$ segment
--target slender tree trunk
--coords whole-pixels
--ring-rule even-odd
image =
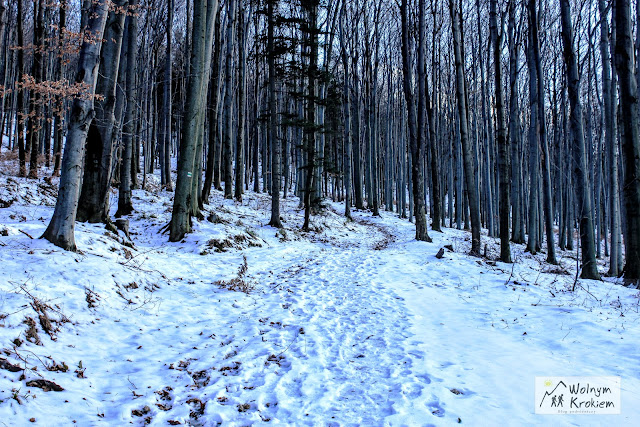
[[[346,1],[342,1],[339,25],[341,54],[342,56],[342,63],[344,71],[343,92],[344,135],[344,166],[343,170],[345,193],[345,217],[351,220],[351,200],[352,186],[351,182],[352,174],[351,168],[352,160],[352,146],[350,109],[349,70],[349,61],[347,49],[347,44],[345,32],[346,20]]]
[[[135,13],[127,17],[127,59],[126,57],[127,65],[125,78],[126,92],[126,107],[123,126],[123,152],[121,166],[118,206],[116,217],[130,214],[133,210],[131,190],[131,169],[132,147],[134,138],[133,134],[135,130],[134,121],[134,112],[136,97],[135,77],[137,58],[137,17]],[[133,9],[137,4],[137,0],[129,0],[129,4]],[[168,180],[170,184],[170,176]]]
[[[173,39],[173,26],[174,0],[168,0],[167,21],[166,47],[163,94],[163,120],[164,126],[163,130],[164,136],[164,142],[161,148],[163,152],[161,168],[163,172],[162,175],[166,178],[164,183],[166,191],[173,191],[173,187],[171,175],[171,156],[172,134],[172,85]]]
[[[449,0],[449,6],[452,25],[454,54],[456,73],[456,96],[458,105],[459,125],[460,138],[462,147],[462,156],[470,214],[472,233],[472,243],[471,254],[479,256],[481,252],[481,227],[479,201],[477,179],[472,152],[472,143],[469,139],[467,102],[466,87],[464,72],[462,49],[461,28],[460,16],[455,4],[454,0]]]
[[[440,178],[440,168],[438,164],[439,155],[437,150],[436,117],[434,105],[431,99],[428,83],[428,79],[425,75],[425,99],[427,114],[428,133],[429,137],[427,141],[429,145],[430,155],[431,182],[433,204],[432,229],[441,233],[441,219],[442,211]]]
[[[616,36],[615,59],[620,91],[620,122],[622,126],[622,148],[624,171],[624,181],[623,185],[626,227],[625,228],[625,259],[624,276],[627,281],[637,283],[640,278],[640,134],[638,112],[637,82],[634,75],[633,62],[634,55],[632,35],[632,24],[630,16],[630,0],[614,0],[614,15],[616,23]]]
[[[59,190],[55,208],[52,218],[42,237],[48,240],[55,245],[67,250],[76,250],[74,234],[75,219],[77,210],[82,179],[84,151],[87,133],[94,115],[94,109],[93,95],[95,91],[100,53],[107,14],[108,6],[106,0],[99,0],[92,4],[78,62],[78,71],[76,75],[76,82],[85,84],[89,88],[90,96],[75,99],[73,103],[62,164]]]
[[[521,206],[523,196],[522,191],[522,164],[520,152],[520,113],[518,88],[519,52],[519,42],[516,32],[515,25],[516,27],[515,16],[516,0],[509,0],[508,9],[509,54],[510,94],[510,106],[509,135],[511,147],[512,181],[512,241],[515,243],[524,243],[524,228],[522,219],[523,217]]]
[[[618,185],[617,144],[616,113],[617,102],[616,97],[617,86],[612,74],[609,32],[608,15],[604,0],[598,0],[601,27],[600,50],[602,61],[602,75],[604,110],[605,143],[609,168],[609,213],[611,225],[610,265],[608,275],[616,277],[622,272],[621,257],[620,226],[619,217],[620,202]]]
[[[280,217],[280,183],[281,145],[276,138],[276,121],[277,117],[276,94],[276,76],[274,44],[274,29],[275,23],[274,10],[274,6],[277,6],[277,0],[268,0],[267,4],[268,10],[267,15],[268,23],[267,34],[268,68],[268,104],[269,112],[267,125],[268,143],[270,147],[271,157],[271,216],[269,224],[276,228],[282,228]]]
[[[362,194],[363,189],[361,159],[361,152],[360,135],[361,131],[360,100],[360,80],[357,76],[358,62],[358,50],[357,47],[353,49],[352,63],[353,79],[352,97],[350,101],[352,108],[352,142],[351,144],[353,151],[352,155],[353,173],[354,200],[356,209],[364,209],[364,202]],[[358,32],[356,31],[354,35],[355,39],[355,46],[358,46]]]
[[[490,27],[491,37],[493,44],[493,53],[494,63],[496,116],[497,122],[497,134],[499,186],[499,206],[501,253],[500,258],[503,262],[510,263],[511,259],[510,242],[509,244],[510,186],[509,143],[505,120],[504,101],[502,77],[502,61],[501,57],[502,43],[502,35],[498,35],[497,12],[497,0],[491,0],[490,5]]]
[[[19,161],[19,170],[18,174],[21,178],[26,176],[26,153],[24,139],[24,125],[25,121],[24,110],[24,88],[17,90],[17,112],[16,114],[17,128],[16,136],[18,141]],[[17,0],[17,40],[19,48],[17,54],[17,82],[23,81],[24,69],[24,50],[25,46],[23,25],[24,15],[23,0]]]
[[[225,65],[225,84],[223,130],[223,146],[224,178],[225,186],[224,192],[225,198],[230,199],[233,197],[233,134],[233,89],[234,85],[233,78],[233,52],[236,15],[236,0],[229,0],[228,7],[228,21],[226,39],[227,46]]]
[[[199,179],[193,175],[195,169],[195,162],[201,160],[196,158],[198,137],[202,130],[201,114],[203,113],[205,93],[203,93],[204,82],[207,77],[206,51],[207,37],[207,0],[194,0],[194,7],[190,61],[191,74],[189,78],[186,96],[187,101],[186,106],[182,140],[180,146],[180,154],[178,162],[178,169],[169,240],[173,242],[180,241],[191,229],[191,216],[193,212],[194,199],[198,196],[194,191],[193,181]],[[217,9],[217,1],[209,1]]]
[[[372,70],[372,79],[370,101],[371,105],[370,110],[371,117],[370,121],[371,125],[371,153],[372,203],[373,216],[380,216],[379,209],[379,180],[378,165],[379,149],[378,114],[377,95],[378,89],[379,51],[380,37],[379,32],[380,6],[377,4],[375,13],[374,32],[375,43],[374,48],[374,64]]]
[[[6,8],[4,0],[0,0],[0,64],[0,76],[5,76],[7,66],[4,54],[7,50],[3,49],[4,47],[5,37],[6,15]],[[4,109],[0,113],[0,122],[3,122],[4,114]],[[2,132],[0,132],[0,139],[2,136]],[[3,125],[0,123],[0,128]],[[0,147],[1,149],[1,142]]]
[[[484,55],[483,51],[485,46],[482,35],[481,17],[480,0],[476,0],[478,39],[479,48],[476,55],[479,61],[480,79],[482,83],[480,88],[482,124],[478,133],[481,135],[482,142],[485,152],[485,173],[484,186],[485,190],[486,222],[488,230],[488,235],[492,237],[496,237],[494,219],[493,189],[491,176],[492,170],[492,164],[491,160],[493,143],[492,138],[492,130],[488,110],[489,110],[487,98],[489,97],[485,76]]]
[[[27,138],[31,143],[29,171],[29,178],[37,179],[38,175],[38,161],[40,136],[42,135],[44,119],[41,95],[39,90],[31,90],[29,113],[30,114],[27,131]],[[44,14],[45,4],[44,0],[36,0],[34,3],[34,33],[33,44],[34,48],[32,68],[32,75],[36,84],[42,83],[44,79],[44,52],[46,48],[44,38]]]
[[[580,229],[582,256],[582,278],[599,280],[600,276],[597,269],[597,264],[595,256],[595,245],[592,215],[591,195],[590,195],[586,161],[586,154],[582,122],[582,107],[580,101],[579,74],[576,55],[573,46],[573,30],[572,26],[569,0],[560,0],[560,5],[562,29],[562,36],[567,77],[567,83],[571,112],[570,116],[574,174],[577,205],[579,210],[578,215],[580,222]],[[636,205],[636,209],[640,209],[640,205]],[[640,236],[640,228],[638,228],[638,236]],[[634,90],[633,96],[635,100],[636,95]]]
[[[208,204],[212,185],[214,184],[215,176],[219,180],[220,147],[221,141],[219,136],[220,132],[219,125],[220,81],[221,59],[221,14],[218,10],[215,23],[215,32],[213,60],[210,85],[209,108],[209,123],[207,161],[204,183],[201,194],[203,204]]]
[[[537,71],[535,64],[535,57],[533,52],[534,46],[534,30],[536,27],[535,0],[528,3],[529,30],[528,34],[527,61],[529,72],[530,123],[529,130],[529,198],[527,230],[528,234],[527,249],[531,254],[536,254],[540,246],[539,225],[538,193],[539,181],[539,114],[540,110],[538,106],[540,99],[538,92],[539,87],[537,83],[538,78]],[[534,7],[533,12],[531,7]]]
[[[59,176],[62,154],[62,146],[64,127],[63,129],[64,117],[64,98],[59,94],[56,98],[56,105],[54,119],[54,166],[52,176]],[[57,80],[61,80],[64,75],[64,56],[62,54],[65,40],[67,0],[61,0],[59,5],[58,44],[59,53],[57,59]]]
[[[237,37],[239,55],[238,62],[238,118],[235,157],[235,181],[234,198],[239,201],[242,201],[245,168],[244,165],[244,156],[246,115],[246,34],[245,11],[241,7],[238,14]]]
[[[422,170],[421,170],[423,147],[424,100],[425,66],[424,50],[425,46],[425,34],[424,0],[420,0],[418,23],[419,38],[418,45],[418,107],[416,111],[413,87],[412,55],[409,36],[409,14],[407,0],[403,0],[401,5],[402,33],[403,88],[408,111],[409,146],[411,161],[411,177],[416,231],[416,240],[430,242],[432,238],[428,235],[427,226]]]
[[[308,231],[310,224],[311,209],[315,207],[315,202],[313,179],[315,174],[316,162],[316,115],[317,93],[318,57],[318,30],[317,26],[318,14],[319,0],[309,0],[304,2],[304,9],[306,9],[306,15],[307,22],[303,24],[306,28],[307,34],[306,34],[309,53],[309,61],[307,67],[307,98],[306,119],[307,123],[304,130],[306,153],[306,168],[304,190],[304,197],[305,217],[302,230]]]
[[[537,117],[538,127],[537,125],[538,139],[542,155],[542,173],[543,207],[547,244],[547,262],[551,264],[557,264],[555,249],[555,244],[553,228],[553,214],[551,188],[549,152],[546,127],[545,108],[544,76],[542,72],[538,34],[538,18],[536,10],[536,0],[530,0],[529,5],[532,57],[533,64],[536,68],[537,88],[536,92],[538,100],[537,103],[538,112]]]
[[[206,107],[205,99],[208,92],[208,84],[210,80],[211,68],[211,59],[213,48],[214,26],[219,4],[217,0],[208,0],[206,8],[205,29],[205,49],[203,61],[204,73],[200,82],[201,86],[199,92],[203,98],[203,107],[199,109],[197,117],[198,123],[197,122],[196,146],[193,175],[192,187],[192,191],[195,196],[192,200],[192,214],[200,219],[204,219],[201,210],[203,207],[201,194],[202,188],[202,179],[203,159]]]

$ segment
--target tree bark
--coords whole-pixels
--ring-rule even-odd
[[[220,87],[221,53],[222,48],[221,43],[221,13],[218,11],[215,22],[215,33],[212,69],[210,82],[209,109],[209,129],[208,140],[207,163],[204,182],[201,196],[203,204],[208,204],[212,186],[216,177],[219,182],[219,168],[221,148],[219,122]]]
[[[18,141],[19,163],[19,169],[18,176],[22,177],[26,177],[26,156],[24,138],[24,89],[17,90],[17,104],[16,123],[17,121],[16,137]],[[17,0],[17,40],[19,48],[17,52],[17,74],[16,79],[18,82],[22,80],[24,72],[24,48],[25,48],[23,27],[24,13],[23,0]]]
[[[164,186],[167,191],[173,191],[173,186],[171,174],[171,156],[172,134],[172,83],[173,39],[173,16],[175,4],[173,0],[168,0],[167,21],[166,47],[163,94],[163,146],[160,148],[164,151],[162,157],[163,161],[161,165],[163,175],[165,179]]]
[[[510,101],[509,136],[511,148],[512,182],[512,236],[511,238],[514,243],[524,243],[524,231],[521,204],[522,206],[522,164],[520,152],[520,114],[518,86],[519,54],[519,38],[516,33],[516,0],[509,0],[508,8],[509,56],[509,71]]]
[[[543,208],[547,245],[547,262],[551,264],[557,264],[555,249],[555,243],[553,229],[553,215],[550,172],[550,164],[548,144],[546,126],[544,93],[544,76],[542,71],[540,53],[538,33],[538,18],[536,10],[536,0],[529,0],[529,7],[530,24],[531,40],[530,38],[533,65],[536,69],[537,101],[538,114],[537,115],[537,125],[536,129],[538,134],[537,139],[540,146],[538,149],[542,154],[542,172]]]
[[[228,7],[228,22],[226,38],[227,47],[225,65],[225,82],[223,130],[223,139],[224,185],[224,197],[230,200],[233,196],[233,135],[232,131],[233,127],[233,71],[233,43],[235,30],[236,14],[236,0],[229,0]]]
[[[420,0],[418,23],[418,57],[417,61],[418,67],[418,107],[416,112],[415,100],[412,85],[413,81],[412,56],[409,35],[409,14],[407,0],[401,2],[402,36],[403,88],[408,111],[409,146],[411,160],[411,176],[416,232],[416,240],[430,242],[432,238],[428,235],[427,226],[424,191],[424,184],[421,167],[423,155],[423,141],[424,106],[425,60],[424,56],[425,42],[424,0]]]
[[[54,166],[52,176],[59,176],[62,156],[62,146],[64,127],[63,129],[64,117],[64,98],[59,94],[56,98],[56,104],[54,120]],[[61,80],[64,74],[64,59],[62,53],[64,47],[66,24],[67,0],[61,0],[59,5],[58,46],[59,52],[57,60],[57,80]]]
[[[136,99],[136,91],[135,80],[137,57],[137,17],[135,13],[127,18],[127,63],[125,79],[126,90],[126,107],[123,126],[123,151],[121,165],[118,206],[116,217],[130,214],[133,210],[131,188],[131,169],[132,147],[134,138],[133,134],[135,130],[134,121],[134,111]],[[137,4],[137,0],[129,0],[129,4],[133,9]]]
[[[460,16],[457,10],[455,0],[449,0],[449,6],[451,18],[453,37],[454,58],[456,73],[456,95],[458,107],[459,129],[460,137],[462,148],[462,160],[466,182],[466,190],[469,206],[472,234],[472,242],[471,255],[481,256],[481,225],[477,178],[472,151],[471,141],[469,140],[468,121],[467,100],[462,51],[461,26]]]
[[[105,98],[96,101],[96,114],[88,134],[85,161],[84,174],[77,215],[77,219],[82,222],[87,221],[91,223],[105,222],[109,220],[109,192],[114,148],[113,143],[113,133],[115,125],[116,88],[124,28],[125,14],[118,11],[110,10],[104,33],[105,40],[100,53],[100,62],[96,92]],[[115,4],[119,7],[125,6],[128,0],[118,0]]]
[[[238,80],[238,116],[237,131],[235,157],[235,179],[234,198],[238,201],[242,201],[245,168],[244,161],[245,146],[246,106],[246,31],[245,12],[241,7],[238,12],[237,38],[238,46]]]
[[[344,126],[344,166],[343,171],[345,194],[345,217],[351,220],[352,186],[351,180],[352,176],[351,164],[352,164],[351,126],[350,109],[349,70],[349,61],[347,49],[346,32],[344,27],[346,26],[346,1],[342,1],[340,16],[339,27],[340,43],[342,59],[342,63],[344,72],[343,89],[343,104]]]
[[[191,217],[194,212],[193,207],[197,195],[194,189],[194,179],[197,183],[198,177],[194,176],[195,162],[201,160],[196,158],[198,139],[201,130],[201,123],[200,116],[203,112],[205,94],[203,90],[207,66],[206,62],[207,26],[207,0],[194,0],[191,52],[190,57],[190,74],[187,87],[185,117],[183,129],[183,136],[180,146],[175,194],[170,229],[170,241],[175,242],[184,238],[185,234],[191,231]],[[213,0],[213,5],[217,8],[217,1]]]
[[[502,78],[502,62],[501,58],[502,42],[502,35],[498,35],[497,6],[497,0],[491,0],[490,5],[490,31],[493,44],[494,69],[495,85],[495,95],[497,128],[496,137],[498,149],[499,196],[499,204],[501,255],[500,260],[507,263],[511,263],[511,255],[509,239],[510,199],[510,186],[509,143],[505,121],[504,100]]]
[[[74,235],[75,221],[82,179],[84,153],[87,135],[94,113],[94,107],[93,96],[95,92],[101,46],[106,21],[108,6],[106,0],[99,0],[92,4],[78,62],[78,70],[75,81],[84,84],[88,89],[88,96],[75,99],[73,103],[62,164],[59,190],[55,208],[52,218],[42,237],[48,240],[55,245],[67,250],[77,250]]]
[[[268,106],[269,112],[268,117],[267,128],[268,144],[270,148],[271,160],[271,216],[269,225],[276,228],[282,228],[280,217],[280,182],[281,146],[279,142],[276,138],[276,122],[277,116],[276,93],[276,76],[274,42],[274,29],[275,25],[274,8],[274,4],[277,5],[276,0],[268,0],[268,13],[267,17],[268,21],[267,36],[268,66]]]
[[[305,210],[304,219],[302,230],[309,231],[311,211],[315,206],[316,202],[313,182],[315,173],[316,163],[316,116],[317,94],[318,58],[318,36],[319,30],[317,26],[318,14],[319,0],[306,0],[302,3],[306,13],[306,21],[303,25],[303,31],[306,32],[306,39],[309,57],[306,73],[307,82],[306,105],[306,123],[304,129],[304,133],[306,156],[304,191],[304,206]]]
[[[39,147],[40,137],[43,131],[43,125],[44,121],[41,95],[39,90],[31,90],[29,113],[30,114],[27,131],[27,138],[30,148],[29,178],[37,179],[38,175],[38,156],[40,152]],[[32,67],[32,75],[36,84],[42,83],[44,79],[44,52],[46,47],[44,37],[44,16],[45,4],[44,0],[36,0],[34,3],[34,32],[33,45],[34,49]]]
[[[605,144],[609,168],[609,178],[608,182],[609,194],[609,211],[611,232],[610,259],[609,276],[617,277],[622,271],[622,258],[620,236],[621,238],[620,217],[620,200],[618,184],[618,165],[616,118],[617,97],[616,93],[617,89],[615,81],[612,77],[611,52],[611,42],[609,35],[608,13],[604,0],[598,0],[598,4],[601,23],[600,51],[602,60],[602,76],[603,92],[605,139]]]
[[[632,24],[630,16],[630,0],[614,0],[614,11],[616,30],[615,60],[620,92],[620,122],[622,126],[622,149],[624,169],[624,181],[623,185],[626,226],[625,230],[625,259],[624,276],[627,281],[637,283],[640,278],[640,132],[638,120],[638,103],[637,84],[633,67],[634,50],[632,36]]]
[[[582,278],[599,280],[600,276],[598,272],[595,254],[595,244],[592,214],[591,194],[590,195],[586,161],[586,153],[583,129],[582,108],[580,100],[579,75],[576,55],[573,46],[573,32],[569,0],[560,0],[560,10],[562,29],[562,36],[566,69],[568,93],[570,105],[570,118],[575,188],[580,226],[580,233],[582,249]],[[640,237],[640,227],[637,233]],[[634,100],[636,95],[634,90]]]

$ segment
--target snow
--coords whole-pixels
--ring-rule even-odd
[[[303,217],[295,197],[282,202],[284,234],[268,226],[270,199],[266,194],[247,193],[242,203],[226,200],[215,191],[204,215],[212,220],[194,221],[194,231],[181,242],[171,244],[161,230],[170,219],[171,194],[157,189],[157,177],[149,177],[156,191],[134,191],[135,213],[129,217],[132,245],[125,236],[106,231],[103,225],[77,224],[76,237],[80,253],[67,253],[39,238],[53,211],[56,181],[50,183],[0,175],[0,201],[12,201],[0,214],[0,266],[0,357],[26,370],[15,372],[0,369],[0,425],[77,425],[238,425],[274,423],[289,425],[516,425],[640,425],[639,293],[608,279],[602,282],[579,280],[574,291],[575,253],[561,252],[562,265],[555,270],[543,262],[544,254],[531,256],[519,245],[512,246],[517,263],[510,265],[468,256],[470,233],[449,229],[441,233],[430,231],[433,243],[414,241],[415,226],[387,211],[376,219],[367,212],[355,211],[353,223],[343,219],[341,203],[329,203],[326,212],[313,217],[314,232],[299,232]],[[534,415],[534,377],[562,375],[612,375],[622,377],[621,415]],[[65,389],[59,393],[26,386],[28,380],[49,379]],[[43,329],[36,309],[43,306],[55,329],[50,337]],[[33,318],[42,346],[27,340],[26,317]],[[497,255],[498,242],[484,235],[490,257]],[[434,256],[445,245],[453,246],[441,260]],[[229,290],[232,279],[245,292]],[[238,276],[246,256],[247,272]]]

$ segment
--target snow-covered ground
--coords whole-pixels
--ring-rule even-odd
[[[544,254],[534,257],[514,245],[515,265],[466,256],[470,245],[468,232],[446,229],[444,233],[430,233],[434,243],[415,242],[413,225],[386,211],[378,219],[365,212],[354,212],[354,223],[340,216],[344,206],[330,203],[328,211],[313,218],[314,232],[301,233],[302,215],[296,198],[283,201],[284,231],[268,227],[270,200],[267,195],[248,193],[241,204],[213,194],[203,221],[194,221],[194,232],[178,243],[170,243],[162,230],[170,219],[171,195],[162,191],[134,191],[135,212],[130,218],[131,241],[98,225],[77,224],[76,237],[80,253],[67,253],[39,238],[52,214],[56,184],[0,175],[0,212],[0,365],[21,367],[16,373],[0,368],[0,425],[211,425],[240,426],[267,423],[294,425],[608,425],[640,425],[640,313],[638,292],[610,281],[578,281],[574,292],[575,254],[564,252],[560,269],[543,264]],[[610,375],[622,377],[621,415],[534,415],[534,380],[535,376]],[[56,392],[26,385],[30,380],[49,379],[65,390]],[[485,236],[491,258],[497,254],[498,242]],[[444,245],[452,245],[441,260],[434,256]]]

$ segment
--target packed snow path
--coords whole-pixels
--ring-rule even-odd
[[[151,194],[137,191],[137,211],[130,225],[136,248],[122,246],[123,238],[106,232],[102,226],[78,224],[79,254],[67,253],[31,236],[41,235],[52,208],[29,205],[0,210],[0,224],[7,232],[0,245],[3,270],[0,338],[7,360],[27,368],[23,374],[0,370],[0,425],[55,425],[217,425],[239,426],[269,423],[292,425],[495,425],[639,425],[640,330],[637,292],[610,282],[579,281],[576,292],[570,292],[574,277],[555,270],[513,246],[518,265],[512,266],[467,256],[469,233],[448,229],[443,233],[431,233],[434,243],[415,242],[413,225],[384,211],[382,218],[371,218],[367,212],[354,212],[355,223],[332,212],[314,218],[315,232],[298,233],[300,214],[291,200],[284,206],[285,234],[264,225],[270,203],[267,196],[248,194],[243,205],[216,198],[211,221],[197,222],[195,231],[182,242],[168,245],[160,230],[168,219],[168,201]],[[558,375],[614,375],[622,377],[622,414],[618,416],[541,416],[533,414],[533,377]],[[63,312],[72,322],[56,323],[55,342],[36,325],[43,346],[26,340],[25,317],[38,318],[32,307],[34,297],[49,305],[53,321]],[[215,281],[232,281],[245,255],[248,268],[241,281],[251,288],[248,294],[226,290]],[[65,388],[63,392],[45,392],[24,383],[43,377]],[[452,245],[441,260],[434,256],[444,245]]]
[[[296,323],[303,325],[304,337],[300,336],[295,348],[284,352],[295,360],[295,366],[283,375],[276,386],[279,398],[292,400],[292,405],[318,422],[336,420],[343,424],[374,425],[394,413],[394,405],[415,399],[431,381],[428,375],[416,374],[413,369],[415,361],[422,359],[422,355],[410,349],[408,343],[410,323],[399,298],[377,281],[374,272],[381,263],[381,254],[374,251],[330,248],[321,251],[315,259],[309,261],[290,277],[286,275],[277,278],[288,291],[285,300]],[[440,411],[437,400],[426,399],[424,410]],[[277,417],[282,420],[290,419],[285,411]]]

